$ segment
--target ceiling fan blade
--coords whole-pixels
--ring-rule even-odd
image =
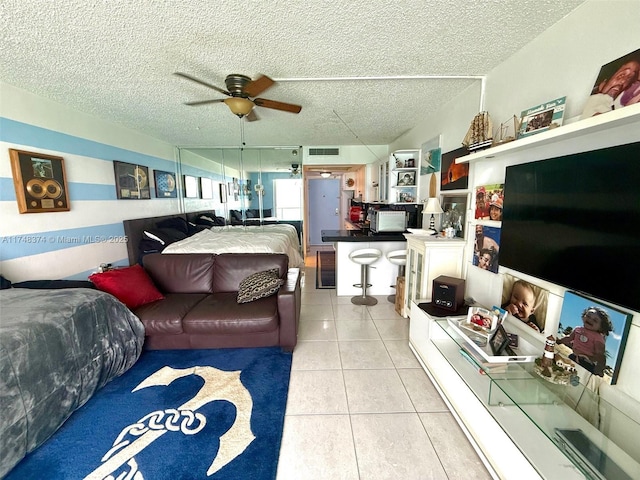
[[[280,110],[298,114],[300,112],[302,107],[298,105],[281,102],[267,99],[259,98],[255,98],[253,101],[257,106],[279,110]]]
[[[223,89],[216,86],[210,84],[201,80],[184,73],[178,72],[176,72],[173,74],[192,81],[212,89],[219,92],[225,95],[230,96],[231,94],[227,91]]]
[[[245,85],[243,89],[244,93],[251,97],[255,97],[269,88],[276,82],[265,75],[261,75],[261,76]]]
[[[250,113],[244,117],[247,120],[245,121],[251,122],[259,120],[259,118],[257,114],[255,113],[255,109],[252,109]]]
[[[224,102],[224,99],[214,99],[212,100],[195,101],[191,102],[185,102],[185,105],[192,106],[197,106],[209,104],[216,103]]]

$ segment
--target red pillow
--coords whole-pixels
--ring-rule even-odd
[[[164,299],[163,294],[158,290],[145,270],[139,265],[135,265],[130,267],[116,269],[90,275],[89,280],[100,290],[109,293],[114,296],[128,307],[133,309],[151,302]]]

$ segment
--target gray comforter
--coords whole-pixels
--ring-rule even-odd
[[[85,403],[100,388],[129,369],[141,355],[144,338],[144,327],[136,316],[113,296],[96,290],[80,288],[51,290],[9,289],[0,292],[0,479],[24,457],[51,436],[74,411]]]

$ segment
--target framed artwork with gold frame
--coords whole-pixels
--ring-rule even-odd
[[[60,157],[13,149],[9,149],[14,184],[18,206],[20,213],[35,213],[69,211],[70,207],[64,164],[64,159]]]

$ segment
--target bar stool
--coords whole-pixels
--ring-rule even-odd
[[[366,305],[371,306],[377,304],[377,299],[371,296],[366,295],[366,289],[372,285],[368,283],[368,267],[382,256],[382,252],[380,250],[372,248],[366,248],[353,251],[349,255],[349,259],[354,262],[361,265],[361,282],[352,286],[362,288],[362,294],[351,298],[351,303],[358,305]]]
[[[398,277],[405,277],[405,271],[407,251],[405,248],[401,250],[396,250],[388,252],[386,256],[390,263],[394,264],[399,266],[398,273]],[[387,297],[387,300],[392,303],[395,303],[396,295],[392,294]],[[396,288],[398,285],[391,285],[391,287]]]

